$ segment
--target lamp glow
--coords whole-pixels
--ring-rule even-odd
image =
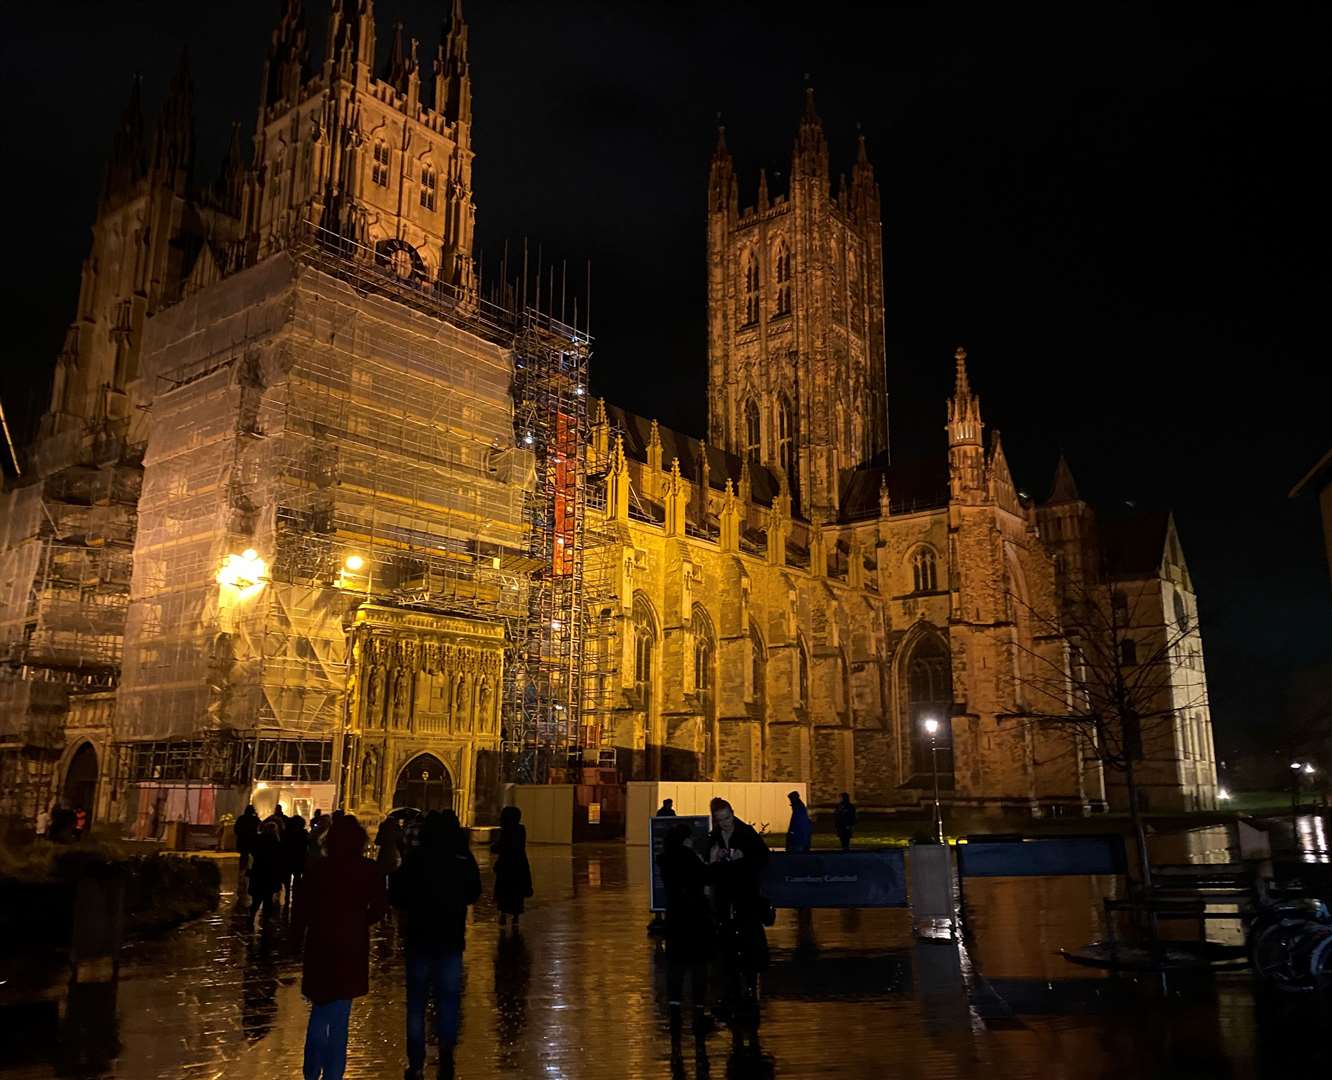
[[[933,718],[927,718],[923,725],[926,732],[931,735],[935,735],[938,731],[939,725],[938,721]]]
[[[1303,763],[1297,761],[1295,762],[1291,762],[1290,766],[1291,770],[1296,771],[1303,769]]]
[[[344,565],[347,570],[355,572],[360,570],[364,567],[365,563],[364,559],[360,555],[352,554],[346,558]]]
[[[244,600],[254,595],[264,587],[268,566],[254,549],[247,549],[239,555],[233,554],[227,555],[216,576],[216,581],[226,589],[235,590],[235,599]]]
[[[1217,798],[1221,801],[1228,801],[1231,797],[1229,791],[1224,787],[1220,787],[1217,792]]]
[[[1304,774],[1311,775],[1315,773],[1315,768],[1311,763],[1306,763],[1303,768]]]

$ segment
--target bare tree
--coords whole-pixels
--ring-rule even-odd
[[[1014,593],[1009,594],[1016,625],[1028,624],[1031,634],[1016,634],[1021,673],[1014,685],[1018,699],[1005,718],[1069,733],[1079,760],[1093,759],[1123,775],[1139,856],[1139,869],[1144,885],[1151,880],[1139,787],[1143,763],[1177,746],[1181,722],[1190,723],[1192,711],[1206,704],[1205,684],[1176,676],[1197,662],[1188,639],[1194,627],[1171,620],[1164,605],[1149,605],[1146,594],[1151,582],[1116,582],[1105,572],[1099,582],[1067,581],[1062,591],[1062,605],[1057,615],[1035,609]],[[1064,649],[1051,648],[1049,643],[1063,641]]]

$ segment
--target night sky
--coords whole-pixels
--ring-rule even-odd
[[[1325,160],[1332,8],[1324,4],[1258,6],[1234,14],[1221,5],[984,5],[972,13],[957,4],[591,3],[468,0],[474,83],[478,241],[490,263],[507,237],[593,268],[594,390],[619,404],[699,435],[706,426],[704,219],[707,168],[720,112],[742,178],[741,205],[753,204],[759,165],[783,191],[806,75],[814,87],[837,172],[849,169],[859,122],[882,188],[892,454],[899,460],[941,453],[954,346],[965,343],[987,425],[999,428],[1020,489],[1044,498],[1061,447],[1091,499],[1173,507],[1197,587],[1220,754],[1266,724],[1272,699],[1294,674],[1330,660],[1332,597],[1314,502],[1290,502],[1287,492],[1332,443],[1327,325],[1332,241]],[[213,176],[236,119],[252,134],[260,70],[279,4],[117,3],[25,5],[9,12],[0,66],[9,135],[3,179],[10,256],[3,261],[7,410],[22,434],[45,405],[51,366],[71,317],[106,154],[134,72],[143,73],[146,105],[154,111],[186,44],[194,70],[200,175]],[[381,56],[400,17],[431,59],[446,3],[378,2]],[[315,62],[323,53],[326,0],[307,0]]]

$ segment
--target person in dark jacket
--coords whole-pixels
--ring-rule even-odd
[[[422,826],[419,845],[409,851],[402,867],[392,876],[391,889],[393,903],[401,912],[406,965],[408,1080],[422,1080],[426,1054],[425,1015],[427,1000],[432,991],[436,999],[441,1078],[453,1076],[453,1052],[457,1037],[467,910],[481,895],[480,873],[454,811],[430,812]]]
[[[656,813],[656,817],[675,817],[677,814],[673,806],[673,799],[666,798]]]
[[[239,871],[244,873],[249,869],[254,847],[260,827],[260,821],[254,806],[250,804],[234,822],[233,831],[240,858]]]
[[[791,853],[808,853],[812,846],[813,825],[806,805],[797,791],[792,791],[787,795],[792,810],[786,838],[786,852]]]
[[[677,1062],[681,1059],[684,1009],[684,983],[689,976],[696,1055],[706,1057],[705,1043],[708,1027],[704,1010],[707,999],[707,968],[715,952],[715,933],[711,908],[706,889],[713,872],[693,849],[690,826],[681,822],[671,827],[665,836],[658,862],[666,892],[665,937],[672,1059]]]
[[[506,806],[500,812],[500,836],[490,847],[495,859],[494,865],[495,879],[494,899],[500,913],[499,920],[502,929],[507,915],[511,916],[513,929],[517,931],[519,917],[523,914],[525,899],[533,895],[531,869],[526,853],[526,829],[521,823],[521,809],[516,806]]]
[[[851,802],[848,792],[843,792],[834,811],[834,826],[844,852],[850,851],[852,836],[856,821],[856,806]]]
[[[385,880],[375,864],[361,855],[367,836],[354,817],[346,816],[329,832],[327,857],[316,861],[298,893],[293,918],[294,941],[304,943],[302,993],[312,1003],[304,1051],[304,1080],[342,1080],[345,1071],[349,1018],[353,999],[368,994],[369,931],[386,913],[388,902]],[[287,830],[291,832],[300,818],[292,817]]]
[[[291,906],[295,893],[299,889],[306,866],[309,835],[305,827],[304,819],[298,814],[289,818],[281,837],[283,856],[282,875],[286,893],[286,903]]]
[[[709,840],[709,864],[712,870],[713,908],[718,921],[718,944],[724,981],[723,1006],[732,1030],[734,1050],[742,1052],[748,1038],[750,1051],[758,1053],[759,1011],[757,993],[758,974],[767,968],[768,950],[764,925],[768,906],[760,891],[762,875],[769,859],[769,849],[753,827],[735,817],[729,802],[718,798],[711,801],[713,827]]]
[[[404,844],[404,833],[398,818],[386,817],[379,827],[375,839],[377,850],[377,862],[382,872],[387,877],[396,871],[402,863]]]
[[[263,824],[256,839],[249,878],[249,890],[251,903],[250,920],[253,925],[257,914],[262,906],[266,928],[272,916],[274,896],[281,884],[282,856],[280,836],[277,825],[272,820]]]

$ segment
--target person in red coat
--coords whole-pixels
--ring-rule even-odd
[[[384,875],[374,862],[362,856],[367,835],[353,816],[346,815],[333,822],[328,834],[327,857],[312,862],[299,887],[293,918],[295,941],[303,943],[302,994],[312,1002],[304,1053],[304,1080],[342,1080],[345,1071],[349,1016],[353,999],[368,993],[369,929],[386,914],[388,902]]]

